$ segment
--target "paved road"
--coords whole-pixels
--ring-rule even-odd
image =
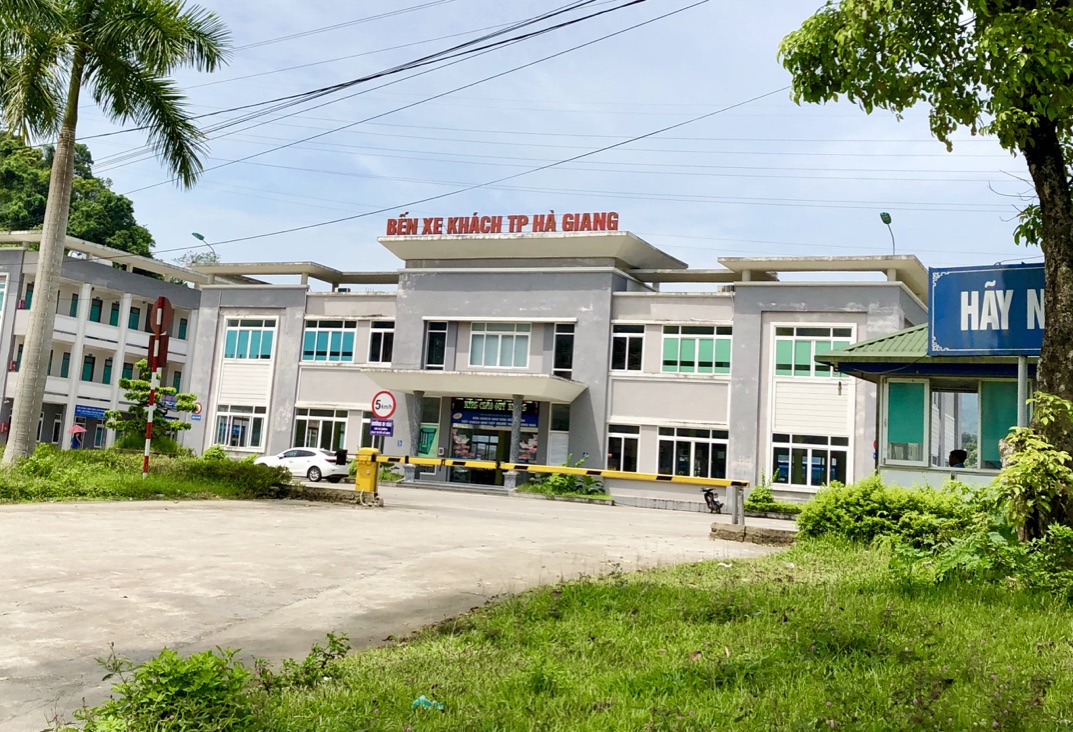
[[[93,704],[105,695],[93,658],[106,654],[111,641],[119,654],[143,661],[165,646],[186,652],[226,645],[243,649],[244,654],[275,658],[302,655],[329,630],[347,631],[358,648],[473,608],[495,595],[582,574],[705,559],[758,555],[768,549],[707,539],[710,518],[701,514],[586,505],[528,499],[386,488],[384,510],[292,501],[270,502],[100,503],[0,506],[0,730],[39,731],[51,709],[68,714],[84,696]]]

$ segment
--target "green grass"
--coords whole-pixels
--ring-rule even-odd
[[[268,497],[275,494],[274,484],[288,480],[285,471],[241,462],[180,457],[152,456],[149,477],[142,479],[142,456],[114,450],[79,450],[61,451],[47,445],[40,445],[30,458],[0,469],[0,503],[88,500],[142,500],[165,499],[244,498]]]
[[[787,552],[726,567],[714,562],[568,584],[533,591],[425,630],[403,643],[350,656],[317,689],[268,694],[259,715],[263,728],[279,732],[385,730],[677,730],[1053,730],[1073,727],[1073,686],[1070,609],[1037,594],[959,585],[911,590],[891,582],[884,553],[837,543],[804,542]],[[421,694],[444,703],[444,712],[410,708]]]

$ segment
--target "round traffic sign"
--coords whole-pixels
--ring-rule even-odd
[[[379,391],[374,397],[372,401],[372,415],[378,419],[390,419],[395,412],[397,405],[394,395],[389,391]]]
[[[203,405],[199,402],[195,402],[194,409],[192,413],[198,415],[202,414],[203,410]]]

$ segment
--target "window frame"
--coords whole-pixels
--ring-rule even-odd
[[[789,490],[800,489],[813,490],[821,488],[838,479],[831,476],[833,462],[832,453],[841,452],[845,474],[840,482],[845,483],[852,475],[851,468],[853,441],[850,435],[813,435],[786,433],[771,433],[770,437],[769,464],[770,472],[769,477],[772,487],[779,486]],[[812,477],[813,451],[821,450],[827,453],[825,474],[826,482],[817,484],[811,483],[796,483],[792,481],[794,450],[806,450],[805,464],[809,481]],[[778,480],[776,450],[787,450],[787,478],[785,482]],[[775,439],[783,434],[786,439],[782,440]],[[835,444],[836,440],[844,441],[845,444]],[[811,438],[812,442],[804,442],[804,438]],[[824,443],[815,442],[822,438]],[[794,438],[801,438],[801,442]]]
[[[384,367],[390,367],[393,359],[393,348],[396,322],[392,320],[370,321],[370,332],[368,352],[368,363],[374,363]],[[377,352],[374,359],[374,347]]]
[[[644,369],[646,334],[646,325],[642,323],[612,323],[611,342],[611,347],[609,359],[609,370],[614,373],[642,373]],[[626,341],[623,364],[622,368],[615,368],[615,342],[620,339]],[[640,340],[640,352],[637,368],[630,368],[631,341]],[[616,332],[616,328],[639,328],[639,331],[622,331]]]
[[[422,363],[424,370],[429,370],[442,371],[446,370],[448,336],[450,327],[448,321],[428,321],[425,325],[425,336],[424,349]],[[437,341],[442,337],[443,343],[442,349],[443,355],[443,361],[439,363],[430,362],[430,355],[433,349],[432,344],[434,335]]]
[[[244,405],[218,405],[215,410],[214,423],[213,444],[221,445],[225,449],[240,451],[251,451],[256,452],[263,451],[267,428],[267,407],[252,407]],[[248,439],[246,445],[232,445],[230,437],[233,433],[235,418],[250,420],[245,435]],[[221,429],[221,419],[226,420],[226,434],[229,438],[224,442],[220,442]],[[256,431],[258,439],[257,443],[253,444],[252,437]],[[255,431],[255,426],[260,428]]]
[[[839,379],[848,377],[830,366],[827,374],[816,374],[817,363],[815,358],[820,352],[816,348],[816,342],[830,341],[830,347],[823,353],[846,347],[857,342],[857,325],[853,323],[811,323],[798,321],[790,323],[776,323],[772,325],[771,348],[771,373],[775,379]],[[798,342],[811,343],[809,362],[809,374],[796,374],[796,351]],[[779,341],[788,341],[792,344],[791,349],[790,374],[779,374]],[[807,330],[825,329],[831,332],[829,336],[817,335],[797,334],[798,329]],[[792,335],[779,334],[779,329],[793,329]],[[835,335],[835,330],[848,330],[850,335]]]
[[[552,372],[554,376],[572,380],[574,365],[574,352],[576,341],[576,323],[554,323],[553,334],[552,365]],[[560,355],[564,362],[569,361],[569,366],[559,366]],[[562,343],[563,349],[559,348]]]
[[[689,463],[692,469],[696,464],[696,444],[705,444],[709,446],[708,467],[709,475],[694,475],[690,472],[689,477],[698,477],[726,479],[729,460],[729,429],[721,427],[695,427],[660,425],[657,430],[656,455],[657,472],[660,474],[683,475],[676,472],[676,468],[679,443],[691,443]],[[723,448],[724,460],[721,476],[711,476],[712,456],[711,446],[720,444]],[[664,473],[661,469],[661,452],[663,445],[666,441],[673,445],[671,456],[672,465],[670,473]],[[683,430],[700,432],[704,431],[709,432],[708,437],[703,437],[678,433]],[[665,434],[665,430],[672,430],[673,434],[669,435]]]
[[[660,374],[665,375],[707,377],[730,377],[733,361],[733,326],[729,323],[664,323],[661,328],[660,355]],[[701,371],[701,342],[711,339],[712,345],[712,360],[711,371]],[[683,357],[683,342],[687,340],[693,341],[693,353],[692,370],[682,371]],[[677,367],[673,370],[668,369],[666,358],[668,340],[677,340]],[[719,366],[720,343],[726,343],[726,367]],[[685,333],[686,329],[711,329],[712,333]],[[670,329],[678,329],[671,333]]]
[[[347,426],[350,411],[344,409],[296,408],[292,434],[292,444],[294,448],[307,449],[324,449],[332,452],[346,448]],[[309,446],[309,427],[311,422],[316,422],[318,426],[316,432],[317,444]],[[329,447],[323,447],[321,439],[326,433],[329,437]],[[299,424],[303,425],[301,441],[299,439]],[[330,429],[324,430],[325,423],[331,425]],[[331,411],[330,415],[320,413]]]
[[[251,316],[249,317],[234,317],[225,319],[223,346],[223,359],[227,361],[251,362],[272,361],[276,348],[276,336],[278,321],[276,317],[265,317]],[[257,357],[250,357],[255,342],[260,353]],[[264,354],[265,335],[268,335],[268,355]],[[232,332],[235,336],[233,344],[231,338]],[[242,351],[247,355],[237,355]]]
[[[631,425],[609,424],[607,435],[607,459],[606,463],[607,469],[619,472],[637,473],[640,462],[640,426]],[[623,463],[627,453],[625,448],[627,440],[633,444],[633,468],[631,469]],[[613,442],[617,442],[619,457],[617,461],[613,458],[614,453],[612,448]]]
[[[928,378],[921,378],[899,377],[895,378],[884,378],[882,386],[883,405],[882,414],[880,448],[883,465],[916,467],[930,469],[931,391]],[[921,384],[924,388],[924,401],[922,455],[920,460],[910,460],[894,459],[889,456],[890,398],[889,388],[892,383]]]
[[[357,361],[357,337],[359,320],[355,319],[344,319],[311,318],[304,321],[300,362],[306,364],[353,363]],[[321,352],[321,338],[322,334],[324,339],[323,358],[319,358]],[[313,338],[312,351],[307,347],[310,334]],[[346,344],[348,334],[350,338],[349,351]],[[332,336],[338,335],[337,343]],[[344,357],[349,353],[349,358]]]
[[[530,354],[533,342],[532,338],[533,324],[515,321],[507,322],[494,322],[478,321],[469,324],[469,346],[468,365],[472,369],[511,370],[525,370],[529,368]],[[511,365],[502,365],[503,345],[503,338],[511,338]],[[491,365],[487,364],[487,343],[489,338],[494,338],[497,344],[495,349],[496,363]],[[524,363],[520,364],[516,363],[520,339],[524,339],[525,348],[520,352],[524,355]],[[481,338],[481,363],[474,363],[474,357],[477,352],[475,345],[477,338]],[[511,330],[505,330],[509,326]]]

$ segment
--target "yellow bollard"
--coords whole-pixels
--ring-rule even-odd
[[[380,452],[374,448],[363,447],[358,450],[356,461],[356,468],[355,485],[359,501],[363,505],[383,505],[383,501],[378,495],[378,482],[379,464],[375,461]]]

